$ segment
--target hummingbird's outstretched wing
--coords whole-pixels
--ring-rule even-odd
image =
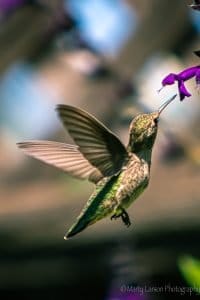
[[[63,170],[69,174],[80,179],[87,179],[95,183],[97,183],[103,176],[100,171],[90,164],[80,152],[77,146],[63,143],[47,141],[36,140],[34,141],[29,141],[17,143],[18,147],[22,149],[26,154],[38,159],[46,163],[54,166],[58,168]]]
[[[124,162],[128,155],[125,147],[117,137],[99,121],[94,117],[85,111],[75,107],[67,105],[58,105],[57,108],[58,113],[64,125],[75,142],[79,147],[80,152],[84,155],[85,158],[105,176],[111,176],[117,173],[121,168]]]

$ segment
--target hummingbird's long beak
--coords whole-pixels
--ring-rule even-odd
[[[158,116],[160,116],[160,115],[165,108],[176,98],[177,94],[174,95],[168,100],[162,104],[158,110]]]

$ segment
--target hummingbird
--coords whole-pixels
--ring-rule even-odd
[[[72,145],[58,142],[37,140],[27,141],[17,143],[18,147],[22,149],[26,154],[63,170],[69,174],[80,179],[86,179],[95,184],[95,189],[75,222],[64,236],[65,240],[82,231],[87,227],[106,217],[110,216],[111,220],[121,218],[124,224],[128,227],[131,225],[130,219],[126,210],[137,197],[145,190],[148,185],[150,177],[151,158],[153,146],[156,138],[160,114],[177,95],[175,95],[167,101],[155,112],[137,115],[131,122],[129,132],[129,141],[126,148],[117,136],[92,115],[81,109],[73,106],[61,104],[56,107],[59,116],[64,126],[68,131],[76,145]]]

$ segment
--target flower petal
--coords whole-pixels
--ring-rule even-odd
[[[197,73],[199,69],[200,71],[200,66],[193,66],[195,67],[190,67],[184,70],[177,75],[179,79],[185,81],[190,79],[196,75],[196,71]]]
[[[196,78],[195,76],[196,84],[199,85],[200,85],[200,71],[199,69],[196,73]]]
[[[191,95],[186,88],[183,81],[178,81],[178,86],[180,98],[181,101],[183,101],[185,97],[190,97]]]
[[[162,85],[165,86],[166,85],[170,85],[174,83],[177,78],[177,75],[173,73],[171,73],[165,77],[162,81]]]

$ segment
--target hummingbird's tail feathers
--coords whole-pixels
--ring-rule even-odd
[[[77,220],[68,231],[63,239],[67,239],[75,235],[83,230],[87,227],[95,223],[99,220],[111,214],[112,213],[112,209],[109,205],[106,209],[102,203],[105,198],[107,197],[108,199],[112,197],[112,193],[111,191],[113,186],[116,181],[116,179],[114,176],[106,180],[106,184],[103,180],[98,185],[83,209]]]
[[[65,233],[64,239],[67,239],[77,234],[82,231],[87,227],[95,223],[100,219],[102,218],[101,214],[99,212],[99,195],[96,195],[98,196],[93,199],[94,198],[90,198],[80,215],[78,217],[76,221],[70,228],[66,234]]]
[[[90,221],[89,220],[85,220],[85,218],[80,218],[77,222],[72,225],[72,226],[65,235],[64,238],[66,240],[79,233],[85,229],[86,227],[90,225]]]

